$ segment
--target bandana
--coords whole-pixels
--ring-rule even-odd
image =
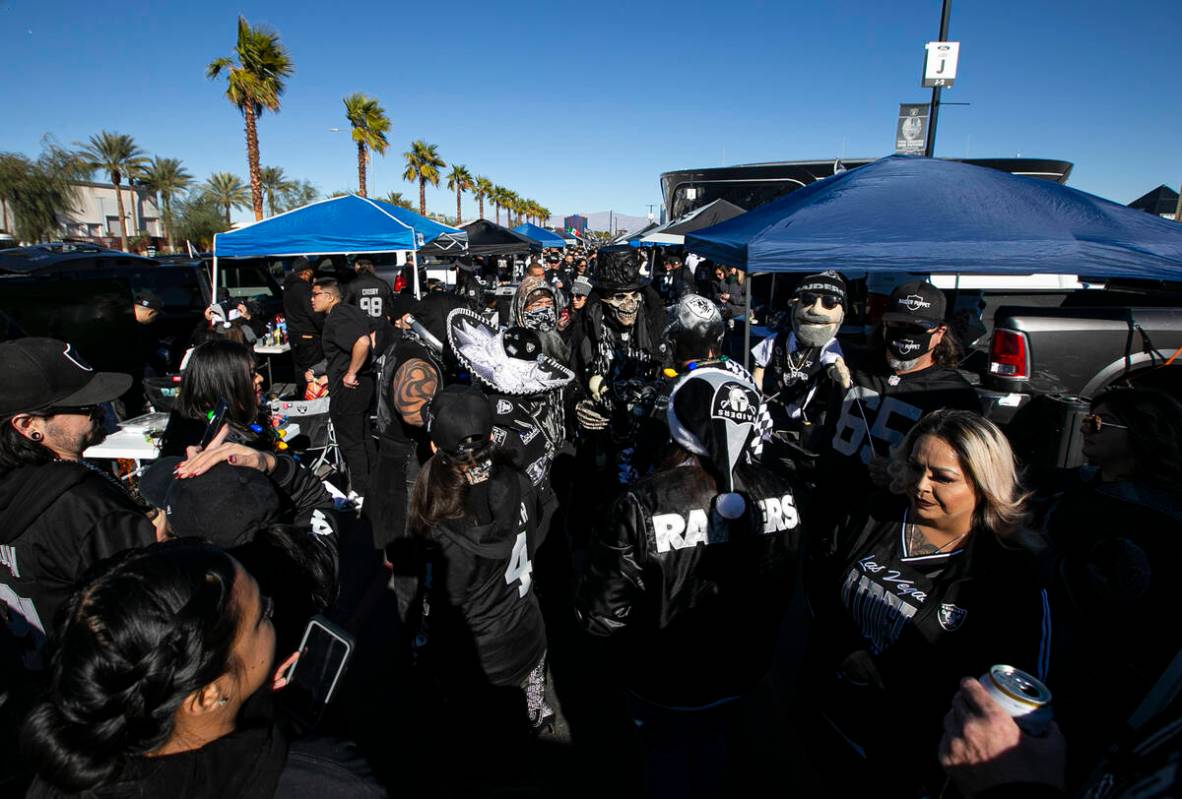
[[[555,308],[551,306],[537,308],[533,310],[525,310],[522,314],[523,327],[541,332],[549,332],[555,329],[557,324],[557,316]]]

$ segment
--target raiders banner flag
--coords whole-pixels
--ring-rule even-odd
[[[930,104],[900,104],[896,135],[896,143],[895,150],[896,154],[915,155],[923,155],[925,151]]]

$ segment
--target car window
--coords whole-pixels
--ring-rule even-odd
[[[231,298],[265,297],[276,297],[267,273],[261,266],[252,264],[239,264],[219,269],[219,288],[224,289]]]
[[[160,298],[166,311],[181,311],[204,307],[205,303],[197,279],[195,270],[188,268],[175,268],[164,267],[131,271],[130,281],[134,295],[144,291],[151,292]]]

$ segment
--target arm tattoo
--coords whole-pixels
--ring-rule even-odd
[[[412,359],[400,366],[393,379],[391,396],[394,408],[406,423],[416,426],[424,426],[425,420],[423,412],[426,405],[433,397],[439,386],[439,377],[434,367],[427,361],[420,359]]]

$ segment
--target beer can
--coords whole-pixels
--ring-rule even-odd
[[[1045,733],[1053,717],[1051,706],[1051,692],[1040,680],[1016,668],[1006,665],[994,665],[979,680],[993,699],[1010,715],[1021,729],[1028,734],[1039,736]]]

